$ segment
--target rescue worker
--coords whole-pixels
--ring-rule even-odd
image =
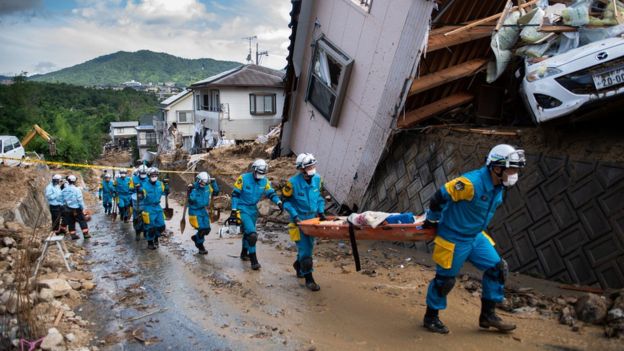
[[[75,223],[78,222],[83,234],[84,239],[90,238],[88,226],[84,216],[85,205],[84,202],[82,192],[75,184],[77,180],[75,175],[69,175],[67,178],[67,185],[63,188],[62,193],[65,221],[69,228],[69,234],[73,240],[79,239],[79,237],[76,233]]]
[[[425,328],[433,332],[445,334],[450,331],[439,318],[438,311],[447,308],[447,296],[455,284],[456,277],[466,260],[470,261],[473,265],[484,272],[482,281],[483,289],[481,300],[482,306],[478,325],[483,328],[492,327],[505,332],[515,329],[515,325],[503,322],[495,312],[495,305],[503,300],[504,284],[508,274],[508,265],[499,255],[494,247],[494,241],[485,231],[497,208],[502,204],[505,191],[517,182],[519,170],[525,166],[524,151],[502,143],[492,148],[487,157],[485,166],[467,173],[448,182],[437,191],[430,200],[430,206],[426,215],[425,227],[437,228],[437,235],[434,240],[433,259],[436,263],[436,275],[429,285],[426,301],[427,308],[423,324]]]
[[[313,269],[313,254],[315,238],[307,235],[300,230],[297,225],[300,221],[317,217],[325,221],[324,209],[325,203],[322,193],[322,181],[320,176],[316,172],[316,167],[317,161],[312,154],[301,154],[297,157],[296,166],[300,173],[289,179],[282,191],[284,199],[284,207],[290,215],[290,222],[288,225],[291,240],[295,241],[297,248],[297,259],[293,265],[298,278],[305,278],[305,286],[312,291],[316,291],[320,290],[320,286],[316,283],[312,275]]]
[[[51,182],[47,186],[45,190],[45,195],[48,203],[51,216],[52,226],[52,231],[60,234],[62,226],[63,202],[61,184],[62,176],[56,173],[52,178]]]
[[[152,167],[147,170],[148,181],[141,186],[142,192],[138,192],[138,199],[141,203],[143,209],[142,216],[146,237],[148,244],[148,249],[155,250],[159,245],[158,239],[165,230],[165,226],[163,210],[161,206],[161,196],[169,194],[169,187],[167,183],[158,180],[159,171],[156,167]]]
[[[132,195],[132,211],[133,225],[135,232],[135,240],[139,241],[142,232],[145,236],[144,229],[144,224],[142,218],[142,202],[138,199],[138,195],[142,190],[143,185],[148,182],[147,171],[148,167],[144,165],[140,165],[133,176],[132,181],[134,188]]]
[[[115,196],[118,200],[118,204],[119,214],[121,218],[126,223],[128,222],[131,214],[131,196],[134,189],[134,186],[131,178],[127,177],[127,170],[119,170],[119,178],[115,180],[114,185]]]
[[[203,244],[211,229],[210,224],[210,217],[206,208],[210,205],[211,197],[219,194],[219,188],[215,178],[211,181],[207,172],[202,172],[197,175],[195,184],[189,184],[187,189],[189,214],[189,221],[192,227],[197,229],[197,233],[190,237],[199,251],[199,254],[205,255],[207,252]]]
[[[99,186],[98,195],[98,199],[102,201],[106,216],[111,214],[113,194],[115,190],[113,181],[111,179],[111,174],[105,173],[104,177]]]
[[[268,165],[264,159],[256,159],[252,165],[252,172],[245,173],[239,176],[234,185],[232,196],[232,209],[230,220],[236,221],[240,219],[242,226],[243,235],[242,242],[242,247],[240,258],[245,261],[250,260],[252,270],[258,270],[261,266],[257,258],[256,249],[256,245],[258,237],[256,229],[256,223],[258,214],[257,203],[261,200],[263,196],[269,199],[277,205],[283,212],[283,206],[282,202],[272,187],[270,182],[266,177],[268,170]]]

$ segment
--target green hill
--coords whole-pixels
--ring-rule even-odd
[[[226,70],[231,69],[241,64],[233,61],[222,61],[211,59],[186,59],[163,53],[158,53],[146,50],[134,52],[128,52],[120,51],[112,54],[101,56],[83,63],[46,74],[29,77],[29,80],[58,83],[64,83],[82,86],[118,85],[124,82],[134,80],[146,84],[150,82],[154,84],[168,82],[174,82],[178,85],[185,86],[191,83],[208,77]]]

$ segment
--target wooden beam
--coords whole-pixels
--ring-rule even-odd
[[[459,92],[439,100],[430,104],[408,112],[404,117],[400,117],[397,124],[398,128],[405,129],[422,122],[434,116],[470,102],[474,99],[474,95],[466,92]]]
[[[446,83],[466,77],[474,74],[482,69],[489,60],[478,58],[432,73],[421,77],[414,80],[410,89],[408,96],[414,95],[441,85]]]
[[[481,19],[473,21],[462,27],[446,33],[444,34],[448,36],[460,33],[474,27],[491,22],[500,18],[505,13],[503,12]],[[527,7],[531,6],[537,3],[538,0],[532,0],[528,2],[519,6],[515,6],[510,9],[513,11]]]
[[[480,39],[491,36],[494,26],[481,26],[472,28],[452,36],[444,36],[445,33],[454,29],[459,28],[459,26],[448,26],[435,30],[435,34],[432,32],[428,40],[427,52],[431,52],[448,47]]]
[[[570,32],[574,32],[578,30],[578,28],[576,27],[564,25],[543,25],[539,27],[538,31],[543,32],[551,33]]]

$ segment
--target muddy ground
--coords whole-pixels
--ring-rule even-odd
[[[515,314],[498,311],[502,317],[519,325],[516,333],[502,334],[480,330],[477,325],[480,303],[478,296],[458,286],[449,296],[449,308],[441,316],[452,331],[446,336],[429,333],[421,327],[427,284],[434,274],[428,255],[378,242],[361,245],[364,272],[355,273],[347,242],[322,241],[318,244],[314,275],[323,289],[316,293],[305,290],[302,279],[297,279],[291,266],[297,253],[281,225],[260,227],[261,240],[258,245],[258,255],[263,267],[259,272],[250,270],[249,263],[238,260],[241,237],[219,238],[216,224],[205,244],[209,254],[200,257],[189,239],[192,232],[189,225],[182,235],[177,226],[182,211],[178,203],[169,203],[175,207],[175,217],[168,223],[168,234],[158,251],[147,251],[145,241],[135,241],[131,224],[112,222],[100,212],[95,214],[92,223],[95,238],[83,244],[91,253],[89,258],[97,286],[89,302],[80,307],[83,317],[94,322],[95,344],[102,350],[141,350],[147,348],[157,350],[180,349],[231,350],[401,350],[425,347],[438,350],[622,350],[621,340],[604,338],[601,326],[583,325],[578,332],[558,323],[556,316],[549,317],[533,312]],[[546,282],[528,279],[527,283],[553,294],[561,293]]]

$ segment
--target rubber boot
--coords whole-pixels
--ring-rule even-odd
[[[199,250],[199,254],[204,255],[206,255],[208,253],[203,244],[204,243],[199,243],[201,244],[196,244]]]
[[[135,241],[140,241],[141,232],[139,231],[138,230],[135,234]]]
[[[302,278],[305,276],[301,273],[300,268],[300,263],[297,259],[293,264],[293,268],[295,269],[297,278]]]
[[[156,250],[156,248],[154,244],[154,241],[152,240],[148,240],[148,249],[152,250]]]
[[[479,327],[487,329],[491,327],[496,329],[502,332],[508,332],[516,329],[516,325],[509,323],[504,323],[500,317],[496,315],[495,310],[496,302],[490,300],[482,299],[482,306],[481,313],[479,319]]]
[[[305,281],[305,287],[312,291],[319,291],[320,289],[320,287],[314,280],[312,273],[307,273],[309,274],[304,275]]]
[[[87,239],[91,238],[91,234],[90,236],[89,232],[84,232],[83,234],[83,238],[86,239]]]
[[[240,259],[244,261],[248,261],[250,258],[249,254],[247,249],[243,248],[240,255]]]
[[[155,236],[154,241],[154,245],[157,249],[159,246],[159,237],[157,236]]]
[[[424,328],[432,332],[443,334],[449,333],[449,330],[439,318],[438,314],[438,310],[427,307],[426,313],[424,317],[423,324]]]
[[[251,253],[253,254],[249,254],[249,258],[251,262],[251,267],[253,270],[257,270],[261,268],[261,266],[257,258],[256,253]]]
[[[197,235],[195,234],[191,236],[191,240],[194,242],[195,246],[199,249],[199,247],[197,243]]]
[[[80,238],[77,234],[73,233],[70,233],[70,236],[72,240],[78,240]]]

